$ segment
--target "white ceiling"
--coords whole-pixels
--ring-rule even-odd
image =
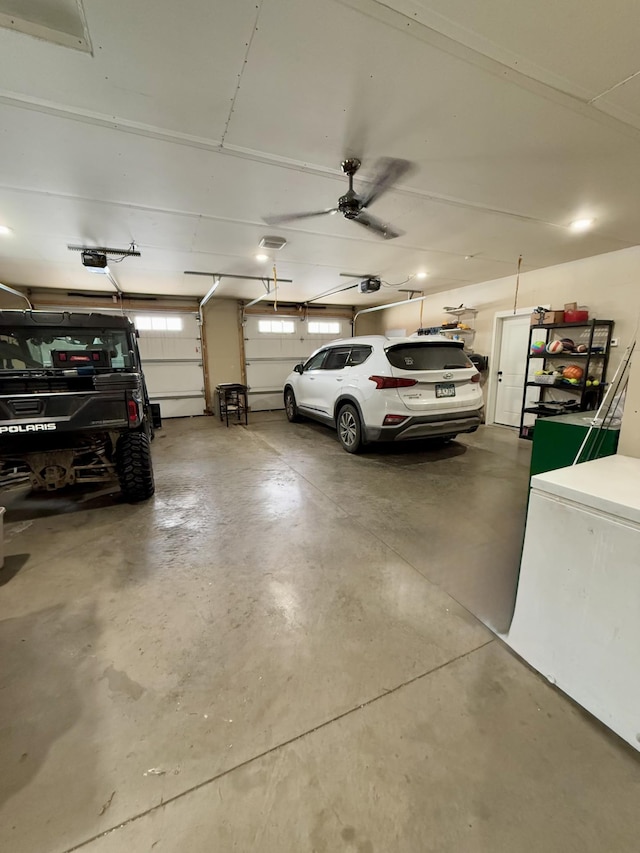
[[[534,6],[505,0],[339,0],[187,0],[83,1],[92,55],[0,28],[0,222],[13,228],[12,236],[0,239],[0,280],[10,285],[88,289],[106,286],[83,268],[66,243],[125,246],[134,239],[143,255],[111,267],[125,292],[203,295],[211,281],[182,275],[185,269],[258,276],[271,268],[254,260],[260,237],[271,232],[286,237],[288,244],[277,256],[278,276],[294,280],[280,287],[279,299],[300,301],[341,285],[340,272],[378,272],[393,285],[422,268],[430,273],[415,289],[435,291],[512,274],[520,252],[527,270],[636,245],[640,227],[640,67],[635,42],[640,26],[640,5],[634,0],[599,2],[540,0]],[[397,240],[383,241],[337,215],[273,228],[261,222],[264,214],[331,207],[346,187],[338,165],[346,153],[363,157],[363,178],[379,155],[412,159],[418,167],[405,184],[376,203],[371,212],[407,232]],[[261,282],[224,278],[218,294],[252,299],[263,291]],[[329,301],[363,304],[397,299],[391,286],[374,297],[350,291]],[[594,230],[577,236],[566,227],[579,216],[596,218]]]

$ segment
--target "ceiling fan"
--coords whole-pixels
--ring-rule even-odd
[[[339,198],[337,207],[309,212],[263,217],[266,224],[277,224],[331,214],[340,213],[346,218],[355,222],[386,239],[392,239],[404,233],[393,228],[369,213],[366,209],[384,193],[413,169],[413,164],[407,160],[384,157],[377,161],[375,178],[365,193],[360,194],[355,191],[353,185],[354,176],[361,166],[361,161],[357,158],[348,158],[341,163],[342,171],[348,176],[349,184],[347,192]]]

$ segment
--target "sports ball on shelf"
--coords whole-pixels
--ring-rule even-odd
[[[579,353],[586,353],[588,348],[585,344],[581,344],[576,347],[576,352]]]
[[[563,378],[570,380],[574,380],[578,382],[583,378],[584,372],[581,366],[575,365],[569,365],[564,368],[563,374]]]
[[[544,355],[546,348],[546,341],[536,341],[531,344],[531,355]]]
[[[574,351],[575,347],[574,341],[568,338],[562,338],[561,342],[565,351]]]
[[[547,352],[551,354],[559,354],[563,352],[564,348],[562,341],[551,341],[546,347]]]

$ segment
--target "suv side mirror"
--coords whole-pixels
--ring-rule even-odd
[[[294,370],[296,372],[300,374],[302,374],[304,370],[304,365],[303,363],[299,363],[295,365]]]

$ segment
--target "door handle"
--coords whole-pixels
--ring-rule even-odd
[[[502,376],[503,375],[503,371],[499,370],[497,373],[498,376]]]
[[[336,381],[339,382],[343,381],[343,378],[345,377],[336,377]]]

